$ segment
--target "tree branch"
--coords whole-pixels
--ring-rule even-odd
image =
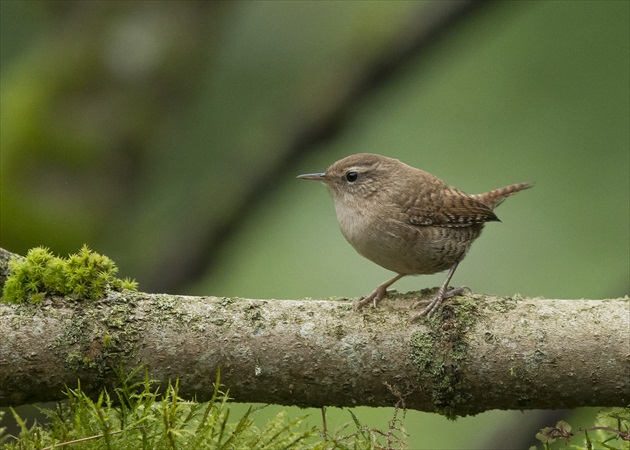
[[[0,406],[61,399],[64,386],[73,387],[80,378],[83,391],[95,393],[116,383],[113,369],[121,366],[127,370],[146,365],[152,378],[165,385],[169,378],[180,378],[180,395],[208,400],[217,370],[236,401],[306,406],[392,406],[396,401],[390,387],[404,394],[407,408],[461,416],[493,409],[571,408],[581,406],[626,406],[630,401],[630,300],[559,300],[471,295],[449,300],[435,317],[415,325],[409,324],[409,304],[431,292],[427,290],[418,293],[396,294],[379,308],[356,313],[348,300],[263,300],[138,293],[111,293],[107,298],[93,302],[48,298],[42,304],[0,305]],[[0,253],[0,280],[7,269],[1,265],[7,258]]]

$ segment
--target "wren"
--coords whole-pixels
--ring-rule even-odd
[[[345,238],[360,255],[381,266],[396,273],[395,277],[381,284],[370,294],[355,301],[354,307],[358,310],[370,303],[377,305],[387,294],[387,288],[405,275],[432,274],[449,269],[446,279],[428,305],[410,319],[414,322],[424,315],[430,316],[438,309],[443,300],[463,293],[466,287],[449,290],[448,285],[458,265],[465,256],[473,241],[480,235],[485,223],[499,220],[493,211],[506,198],[533,185],[529,183],[520,183],[472,196],[451,186],[429,173],[405,164],[396,159],[368,153],[359,153],[344,158],[331,165],[325,173],[303,174],[296,178],[324,182],[332,196],[340,229]],[[420,301],[411,306],[415,308],[424,302]]]

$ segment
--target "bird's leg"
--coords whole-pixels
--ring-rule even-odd
[[[415,322],[420,318],[425,315],[429,317],[436,311],[444,299],[450,298],[454,296],[463,294],[468,288],[466,286],[447,291],[448,285],[459,263],[459,260],[450,269],[445,281],[438,291],[436,295],[430,300],[428,305],[419,313],[415,315],[411,318],[411,322]],[[415,308],[425,301],[420,301],[413,304],[411,308]]]
[[[404,274],[399,274],[391,279],[379,285],[372,293],[365,297],[358,299],[354,304],[354,309],[359,310],[372,301],[375,308],[381,300],[386,297],[387,293],[387,288],[395,282],[404,276]]]

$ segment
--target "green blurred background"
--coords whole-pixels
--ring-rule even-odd
[[[452,284],[466,284],[477,292],[563,298],[603,298],[627,295],[630,289],[629,1],[465,2],[319,2],[142,2],[0,1],[1,50],[0,171],[0,246],[17,253],[42,244],[61,254],[77,251],[84,242],[118,262],[122,276],[136,277],[144,291],[266,298],[361,296],[392,274],[357,255],[338,232],[331,199],[322,186],[295,180],[297,174],[324,170],[332,162],[356,152],[378,152],[424,169],[473,194],[515,182],[534,181],[535,188],[506,201],[497,212],[503,223],[489,225],[457,272]],[[539,427],[556,423],[546,412],[491,412],[451,422],[438,416],[410,411],[405,421],[411,448],[485,448],[528,447]],[[385,430],[393,410],[357,408],[359,419]],[[399,291],[439,285],[445,274],[405,278],[395,285]],[[573,425],[592,420],[592,409],[560,414]],[[347,412],[330,410],[331,427],[350,421]],[[431,34],[444,15],[460,13],[459,19],[446,22]],[[311,410],[314,424],[319,424],[319,411]]]

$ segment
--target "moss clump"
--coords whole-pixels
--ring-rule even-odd
[[[122,280],[115,277],[118,269],[113,261],[107,257],[93,251],[85,244],[78,253],[70,255],[66,258],[56,257],[46,247],[37,247],[30,250],[25,259],[13,259],[9,262],[10,274],[5,283],[1,300],[6,303],[41,303],[46,295],[61,295],[76,299],[92,300],[103,297],[108,290],[120,291],[124,289],[137,290],[137,282],[128,279]]]

